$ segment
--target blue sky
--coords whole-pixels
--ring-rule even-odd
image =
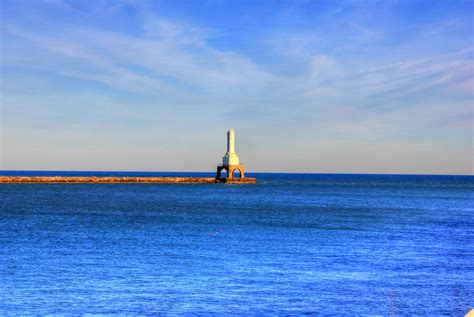
[[[0,169],[70,170],[207,171],[213,171],[225,152],[225,134],[230,127],[236,129],[236,149],[249,171],[362,173],[473,174],[474,42],[474,1],[90,1],[49,0],[45,1],[3,1],[1,5],[1,128]]]

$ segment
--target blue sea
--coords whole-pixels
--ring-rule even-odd
[[[0,184],[0,315],[46,314],[215,315],[304,315],[308,314],[351,315],[446,315],[462,316],[474,307],[474,176],[345,175],[331,174],[257,174],[247,175],[258,178],[258,183],[241,185],[219,184]],[[32,172],[2,171],[0,175],[25,175],[214,176],[206,173]]]

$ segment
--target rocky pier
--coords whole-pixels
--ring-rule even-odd
[[[249,184],[256,183],[256,178],[213,178],[189,177],[107,177],[85,176],[0,176],[0,184],[31,184],[35,183],[50,184],[82,184],[86,183],[88,184],[133,183],[143,183],[166,184],[200,184],[221,183],[244,184]]]

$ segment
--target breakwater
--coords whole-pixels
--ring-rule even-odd
[[[150,183],[173,184],[198,184],[221,183],[244,184],[249,184],[256,183],[256,178],[234,178],[230,179],[226,178],[222,178],[216,179],[217,178],[194,177],[107,177],[85,176],[6,176],[0,176],[0,183],[4,184],[8,183],[12,184],[25,183],[45,183],[52,184],[57,183],[66,184],[73,184],[92,183],[96,184],[109,183]]]

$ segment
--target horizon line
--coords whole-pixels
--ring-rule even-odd
[[[425,174],[403,173],[351,173],[329,172],[277,172],[255,171],[246,171],[246,174],[300,174],[323,175],[381,175],[379,176],[386,175],[411,176],[459,176],[474,177],[474,173],[472,174]],[[135,173],[208,173],[212,174],[215,172],[207,171],[153,171],[131,170],[30,170],[4,169],[0,169],[0,173],[3,172],[87,172],[114,173],[116,172],[121,173],[128,173],[126,172]]]

